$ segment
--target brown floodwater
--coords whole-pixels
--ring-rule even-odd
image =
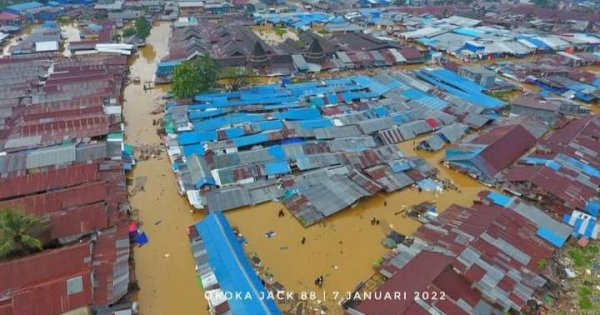
[[[287,212],[283,218],[279,218],[277,212],[284,207],[275,201],[256,206],[230,211],[225,214],[233,226],[237,226],[248,241],[246,248],[247,252],[256,253],[270,273],[289,290],[294,292],[315,291],[321,298],[324,291],[329,300],[324,302],[330,309],[329,314],[342,314],[341,310],[331,298],[334,291],[345,293],[354,289],[358,283],[367,279],[375,272],[372,266],[377,259],[389,251],[380,244],[384,236],[392,229],[404,234],[411,234],[421,223],[398,214],[404,207],[427,201],[435,201],[439,211],[452,204],[469,205],[482,186],[462,174],[446,169],[438,163],[444,153],[414,152],[412,140],[398,145],[408,156],[417,154],[425,158],[440,170],[440,178],[451,179],[461,187],[461,192],[444,191],[440,193],[422,192],[412,189],[394,193],[382,193],[362,201],[355,207],[343,211],[326,220],[324,224],[305,228]],[[202,290],[195,276],[194,264],[186,234],[187,227],[203,217],[198,214],[192,214],[186,199],[178,194],[174,177],[167,157],[164,153],[158,158],[139,162],[130,177],[146,177],[145,189],[131,197],[132,209],[138,209],[143,231],[148,235],[150,242],[141,248],[135,248],[136,273],[141,289],[138,296],[142,315],[182,314],[205,314],[206,305]],[[169,86],[144,92],[142,85],[131,84],[125,90],[124,116],[127,122],[127,142],[136,145],[160,145],[161,139],[156,135],[152,120],[160,117],[149,113],[162,102],[161,97]],[[141,50],[140,57],[132,57],[132,77],[139,76],[142,82],[152,80],[156,62],[166,54],[169,31],[169,24],[159,24],[153,28],[146,47]],[[318,290],[313,281],[321,274],[325,279],[323,288]],[[278,233],[272,238],[264,237],[269,230]],[[371,225],[370,221],[374,217],[380,220],[380,225]],[[304,236],[307,242],[302,246],[301,240]]]
[[[405,154],[422,156],[439,169],[439,178],[450,179],[460,187],[461,191],[444,191],[440,193],[420,192],[415,189],[408,189],[394,193],[381,193],[371,198],[361,201],[356,207],[344,210],[326,220],[325,226],[317,225],[305,228],[287,212],[284,218],[278,218],[278,210],[284,208],[278,201],[232,211],[226,214],[232,225],[237,226],[248,240],[247,251],[256,253],[277,281],[293,292],[315,291],[321,298],[325,290],[325,297],[333,297],[335,291],[345,293],[354,289],[361,281],[365,281],[375,272],[372,266],[375,261],[390,250],[380,245],[383,238],[392,229],[403,234],[410,234],[420,226],[419,222],[398,214],[403,208],[425,201],[435,201],[439,212],[452,204],[470,205],[480,190],[485,188],[467,176],[446,168],[438,163],[443,156],[443,151],[433,153],[413,150],[412,140],[398,145]],[[325,302],[332,314],[342,314],[341,310],[333,300]],[[316,287],[313,282],[319,275],[323,275],[325,280],[322,290]],[[264,235],[269,231],[274,231],[277,235],[269,239]],[[371,225],[370,221],[374,217],[380,220],[380,225]],[[300,240],[306,237],[306,242],[303,246]]]
[[[133,250],[136,264],[136,274],[141,288],[138,295],[142,315],[154,315],[175,314],[188,315],[205,313],[206,303],[200,286],[196,279],[193,259],[187,237],[187,227],[201,217],[191,214],[187,200],[177,193],[176,183],[166,154],[162,153],[159,158],[138,162],[130,177],[146,177],[145,190],[137,193],[129,199],[133,209],[139,210],[139,218],[143,223],[141,228],[147,234],[150,241],[147,245]],[[165,89],[156,89],[144,92],[142,84],[131,84],[125,88],[124,116],[126,121],[127,142],[134,145],[148,145],[159,146],[161,140],[156,134],[152,121],[161,117],[151,113],[160,102]],[[164,23],[154,26],[148,40],[149,45],[141,49],[140,56],[131,59],[131,77],[139,76],[142,82],[152,81],[157,61],[166,54],[169,34],[169,24]]]

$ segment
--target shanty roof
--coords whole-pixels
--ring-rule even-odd
[[[272,299],[260,298],[267,295],[266,291],[246,257],[228,222],[222,213],[212,213],[194,226],[203,242],[206,252],[209,267],[213,272],[220,289],[225,292],[243,292],[245,297],[247,293],[252,298],[242,299],[229,299],[228,302],[231,312],[235,314],[259,314],[272,315],[281,314]]]
[[[553,103],[533,96],[524,96],[510,101],[512,106],[517,106],[540,110],[550,111],[554,112],[560,110],[560,104]]]
[[[411,260],[400,270],[395,275],[389,279],[375,291],[385,295],[386,293],[394,297],[395,292],[422,292],[426,291],[433,281],[445,271],[450,265],[451,258],[442,254],[428,251],[423,251],[416,256]],[[382,299],[378,300],[372,299],[367,299],[358,306],[357,310],[366,315],[387,315],[410,314],[417,314],[412,312],[407,313],[410,307],[413,310],[414,299],[391,298],[386,300]]]

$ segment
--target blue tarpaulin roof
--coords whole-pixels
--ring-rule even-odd
[[[414,72],[418,77],[427,82],[445,90],[450,93],[455,95],[465,100],[474,104],[489,108],[496,108],[504,106],[504,102],[484,94],[481,92],[486,88],[466,79],[447,69],[422,69]]]
[[[203,144],[191,144],[193,145],[188,145],[182,146],[183,152],[184,155],[187,156],[194,154],[201,155],[199,156],[204,156],[205,152]]]
[[[280,160],[285,158],[285,153],[282,147],[278,145],[274,145],[276,146],[271,146],[267,148],[267,150],[271,156],[272,156],[276,159]]]
[[[183,132],[178,135],[178,141],[180,145],[185,145],[201,143],[214,140],[217,140],[217,132],[213,131],[199,132],[194,131],[190,132]]]
[[[269,175],[278,175],[290,173],[291,171],[289,164],[285,161],[281,161],[279,162],[275,162],[269,163],[265,165],[265,170],[268,176]]]
[[[269,141],[268,135],[266,134],[260,133],[262,134],[257,134],[253,135],[245,136],[233,139],[234,144],[238,147],[253,145],[266,142]]]
[[[597,217],[600,212],[600,200],[591,200],[589,201],[588,201],[586,206],[585,211],[592,215],[592,216]]]
[[[374,109],[373,107],[373,112],[379,117],[383,117],[389,115],[389,110],[387,108],[383,107],[375,107]]]
[[[43,6],[43,4],[38,2],[32,1],[34,2],[28,2],[17,4],[11,5],[6,7],[5,10],[15,13],[20,13],[23,11],[41,7]]]
[[[267,296],[267,292],[254,271],[247,259],[240,244],[235,237],[232,230],[223,213],[211,213],[203,220],[197,223],[195,226],[202,239],[207,252],[208,262],[214,273],[221,289],[225,292],[243,292],[244,296],[248,293],[252,298],[239,299],[231,298],[228,302],[232,313],[238,315],[254,315],[258,314],[271,315],[277,315],[281,314],[272,299],[265,299],[260,296]]]
[[[278,119],[299,120],[307,120],[320,118],[320,111],[315,108],[301,108],[299,109],[293,109],[283,112],[278,113],[275,115]]]
[[[563,246],[565,242],[568,237],[560,237],[562,236],[556,234],[551,230],[544,227],[540,227],[537,232],[537,235],[543,239],[547,241],[553,245],[559,248]]]
[[[512,198],[506,195],[494,192],[490,192],[487,197],[489,200],[498,205],[503,207],[507,207],[510,202]]]
[[[226,129],[225,132],[226,135],[228,139],[231,139],[239,137],[245,135],[245,133],[244,128],[239,127],[235,127],[235,128]]]
[[[270,121],[266,121],[258,122],[257,124],[260,130],[261,131],[274,130],[278,130],[283,129],[284,126],[282,121],[278,120],[274,120]]]

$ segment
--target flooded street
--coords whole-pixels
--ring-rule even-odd
[[[440,170],[439,177],[453,180],[461,188],[461,192],[445,191],[441,193],[419,192],[415,189],[407,189],[403,191],[389,194],[381,193],[369,199],[363,200],[354,208],[344,210],[326,220],[326,226],[316,225],[305,228],[293,217],[288,213],[282,218],[278,218],[277,212],[284,207],[278,202],[271,202],[250,208],[240,209],[225,213],[233,226],[237,226],[248,240],[247,251],[256,253],[277,281],[281,283],[291,292],[315,291],[322,296],[322,291],[326,291],[326,296],[331,297],[334,291],[345,293],[354,289],[360,281],[366,281],[374,272],[373,263],[390,250],[380,244],[384,237],[392,228],[401,234],[412,234],[421,223],[397,213],[405,206],[410,206],[425,201],[435,201],[439,212],[454,203],[464,205],[470,205],[480,190],[485,188],[464,175],[441,166],[438,162],[443,156],[443,151],[432,153],[412,150],[412,140],[399,145],[402,151],[409,155],[419,154]],[[341,308],[333,308],[336,303],[329,301],[324,304],[330,308],[330,314],[342,314]],[[325,280],[322,290],[316,287],[313,280],[322,274]],[[278,234],[270,239],[264,235],[270,230]],[[380,220],[380,225],[371,225],[370,221],[374,217]],[[304,236],[307,242],[302,246],[301,240]]]
[[[356,207],[345,210],[326,220],[325,224],[304,228],[287,210],[284,218],[279,218],[277,212],[284,207],[277,201],[256,206],[225,213],[233,226],[237,226],[248,241],[246,251],[257,254],[276,281],[284,285],[289,292],[314,291],[320,294],[325,291],[330,298],[335,290],[342,293],[353,290],[359,282],[366,280],[374,273],[373,262],[389,251],[381,245],[382,238],[392,229],[404,234],[410,234],[421,224],[398,213],[405,207],[425,201],[436,201],[438,212],[453,203],[469,205],[482,187],[469,178],[440,166],[438,162],[443,156],[443,151],[435,153],[414,152],[412,141],[398,145],[406,155],[421,155],[440,170],[440,178],[452,179],[461,188],[462,192],[446,191],[441,193],[419,192],[414,188],[391,194],[381,193],[374,197],[360,202]],[[131,199],[132,208],[139,211],[139,219],[143,221],[142,230],[147,233],[150,243],[135,250],[136,272],[140,286],[139,299],[142,315],[180,314],[205,314],[206,305],[201,288],[194,272],[194,265],[186,233],[187,227],[202,217],[198,214],[192,214],[186,199],[178,194],[171,168],[165,153],[158,158],[139,162],[130,178],[146,177],[145,190],[136,193]],[[160,145],[161,140],[157,135],[151,120],[161,117],[150,113],[162,101],[161,97],[169,87],[144,92],[142,84],[133,84],[126,88],[124,113],[127,123],[127,142],[134,145]],[[151,81],[157,61],[166,54],[169,31],[168,23],[154,27],[147,44],[133,61],[131,77],[140,77],[142,82]],[[333,300],[324,302],[330,309],[330,314],[342,314],[341,310]],[[324,275],[324,286],[320,290],[313,284],[318,275]],[[371,225],[370,220],[375,217],[380,220],[380,225]],[[264,236],[269,230],[278,234],[271,238]],[[301,240],[304,236],[307,242],[302,246]]]
[[[146,177],[145,190],[137,193],[130,198],[132,209],[139,211],[139,219],[143,222],[141,229],[148,235],[150,243],[140,248],[135,248],[136,275],[141,289],[138,296],[142,315],[182,314],[181,315],[203,314],[206,308],[206,302],[194,271],[194,265],[187,236],[187,228],[201,216],[191,214],[187,200],[178,194],[173,174],[167,157],[164,153],[158,158],[138,162],[130,178]],[[159,88],[145,92],[142,84],[131,84],[125,90],[124,114],[126,121],[127,142],[135,146],[144,145],[160,146],[161,139],[157,135],[151,120],[161,118],[150,113],[160,101],[164,91]],[[131,77],[140,77],[142,82],[151,81],[158,60],[166,54],[169,34],[169,24],[161,24],[154,27],[148,39],[148,43],[134,59],[131,68]]]

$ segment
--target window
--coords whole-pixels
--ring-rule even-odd
[[[83,291],[83,285],[82,276],[76,276],[78,277],[71,278],[67,280],[67,295],[71,295],[79,293]]]

